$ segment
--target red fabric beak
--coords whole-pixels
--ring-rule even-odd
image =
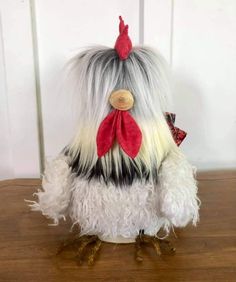
[[[133,118],[128,111],[114,110],[103,120],[98,130],[96,141],[97,141],[97,149],[98,157],[102,157],[111,149],[114,143],[115,139],[116,139],[118,143],[126,154],[132,158],[136,157],[140,149],[142,140],[142,133],[139,127],[136,122]]]

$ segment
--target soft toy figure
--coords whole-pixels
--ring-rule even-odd
[[[141,248],[141,243],[149,243],[153,245],[157,253],[161,254],[163,240],[159,238],[158,233],[162,228],[168,235],[172,227],[183,227],[192,222],[195,226],[199,217],[198,212],[199,208],[196,183],[192,166],[188,162],[178,146],[187,134],[174,126],[175,115],[165,112],[165,98],[168,94],[169,85],[168,74],[168,68],[163,58],[151,49],[146,47],[133,47],[128,34],[128,27],[120,17],[119,35],[114,48],[98,47],[90,48],[77,55],[73,60],[71,71],[75,73],[79,105],[77,109],[79,117],[77,131],[73,139],[59,155],[52,161],[47,163],[42,183],[42,190],[37,192],[38,202],[33,202],[31,206],[33,210],[41,211],[43,215],[53,220],[56,226],[60,220],[69,217],[74,225],[78,224],[81,229],[76,242],[80,244],[78,256],[81,260],[87,247],[92,246],[87,260],[92,265],[96,253],[100,248],[102,241],[118,243],[136,243],[136,257],[138,261],[142,261]]]

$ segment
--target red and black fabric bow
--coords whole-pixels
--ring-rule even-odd
[[[176,115],[172,113],[166,112],[165,114],[166,120],[168,124],[172,134],[174,140],[178,147],[181,144],[185,138],[187,134],[186,132],[182,130],[177,127],[174,126],[175,122]]]

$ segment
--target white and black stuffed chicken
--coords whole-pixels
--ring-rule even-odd
[[[120,32],[114,48],[98,47],[90,48],[76,56],[73,60],[71,69],[74,73],[77,80],[77,97],[80,102],[77,109],[79,117],[77,131],[74,137],[59,156],[47,164],[43,178],[42,190],[37,193],[38,202],[33,202],[31,206],[33,210],[41,211],[43,215],[53,220],[55,225],[59,224],[60,219],[71,218],[73,224],[80,225],[80,237],[99,238],[100,242],[105,241],[120,243],[135,242],[136,238],[144,236],[154,242],[160,228],[168,233],[172,227],[183,227],[190,223],[196,224],[199,217],[198,212],[199,208],[196,183],[192,166],[188,162],[178,146],[185,137],[185,132],[175,127],[174,123],[175,115],[165,112],[165,98],[169,92],[168,68],[163,58],[151,49],[146,47],[133,47],[128,34],[128,28],[120,17]]]

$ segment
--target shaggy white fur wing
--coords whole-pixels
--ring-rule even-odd
[[[199,218],[199,200],[197,196],[197,188],[196,181],[194,175],[193,167],[189,164],[184,155],[179,151],[170,152],[162,164],[159,173],[160,203],[161,211],[166,218],[176,227],[183,227],[187,225],[190,221],[195,225]]]
[[[68,164],[68,159],[65,155],[60,155],[55,159],[51,161],[46,163],[45,173],[43,177],[42,186],[42,190],[35,193],[38,197],[38,203],[33,201],[31,205],[32,210],[37,211],[41,211],[43,215],[54,220],[54,223],[56,226],[61,218],[65,219],[70,200],[71,194],[71,187],[72,179],[71,170]]]

